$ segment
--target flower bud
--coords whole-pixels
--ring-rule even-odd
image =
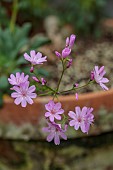
[[[68,67],[72,66],[72,59],[69,59],[67,64],[67,68],[70,68]]]
[[[76,83],[75,82],[74,87],[78,87],[79,85],[80,84]]]
[[[33,73],[34,69],[33,65],[32,67],[31,65],[30,72]]]
[[[78,99],[78,93],[75,93],[75,97],[77,101]]]
[[[61,54],[57,51],[55,51],[56,56],[59,58],[61,58]]]
[[[45,85],[47,82],[44,78],[41,78],[42,85]]]
[[[66,40],[66,47],[70,46],[69,45],[69,37],[67,37]]]
[[[94,71],[91,71],[90,78],[90,80],[94,80]]]
[[[62,57],[65,58],[70,55],[71,51],[71,49],[67,47],[68,48],[64,48],[62,51]]]
[[[69,46],[71,49],[73,47],[76,37],[73,33],[70,37]]]
[[[37,82],[39,83],[40,81],[37,77],[33,76],[32,79]]]

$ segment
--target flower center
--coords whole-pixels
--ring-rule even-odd
[[[78,122],[82,123],[80,122],[82,121],[81,117],[78,117]]]
[[[51,113],[54,114],[55,114],[55,110],[51,110]]]

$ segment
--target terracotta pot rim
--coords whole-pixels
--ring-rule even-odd
[[[91,98],[91,99],[100,97],[104,96],[102,97],[108,96],[112,94],[113,94],[113,88],[107,91],[104,91],[100,90],[102,91],[91,92],[79,94],[78,92],[79,97],[78,102],[79,100],[83,100],[86,99]],[[63,101],[61,100],[65,101],[68,101],[69,99],[71,100],[75,100],[76,102],[75,94],[70,94],[68,95],[62,95],[58,96],[60,102],[60,100]],[[53,99],[53,97],[51,96],[45,96],[41,97],[37,97],[34,101],[36,103],[40,101],[41,101],[45,102]],[[5,104],[7,102],[11,102],[12,104],[13,99],[8,95],[6,95],[3,97],[4,99]]]

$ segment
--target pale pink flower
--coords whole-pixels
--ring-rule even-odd
[[[50,142],[53,140],[54,140],[55,145],[59,145],[60,143],[60,138],[64,138],[62,139],[67,140],[67,137],[65,133],[67,129],[67,125],[66,124],[64,129],[61,128],[61,125],[57,124],[54,122],[47,122],[48,126],[49,127],[44,127],[42,130],[45,132],[49,133],[48,137],[47,135],[47,141]]]
[[[12,85],[20,86],[21,84],[26,82],[27,80],[28,82],[29,75],[24,76],[24,73],[21,73],[21,75],[18,71],[16,74],[16,76],[13,74],[10,75],[10,78],[8,78],[9,83]]]
[[[91,112],[93,111],[93,108],[91,108],[83,107],[81,111],[80,107],[76,106],[78,107],[75,107],[75,112],[71,111],[70,110],[68,114],[69,116],[72,120],[70,120],[69,124],[70,126],[74,126],[74,129],[77,130],[79,129],[80,126],[82,132],[84,133],[88,133],[90,125],[91,125],[94,120],[94,116]]]
[[[35,94],[34,92],[36,88],[34,85],[33,85],[29,87],[29,82],[28,81],[22,84],[21,85],[20,87],[16,86],[13,87],[13,91],[14,90],[17,92],[13,92],[11,95],[11,97],[15,98],[14,102],[17,106],[18,104],[19,106],[20,102],[22,107],[26,107],[27,103],[32,104],[33,104],[33,102],[32,98],[36,98],[37,94],[36,96],[36,92]]]
[[[26,52],[24,55],[24,57],[27,61],[31,62],[32,65],[42,64],[44,64],[42,63],[47,61],[46,58],[48,57],[44,56],[46,57],[42,57],[42,53],[38,52],[37,54],[35,51],[36,50],[32,50],[31,49],[30,54],[29,56]]]
[[[61,114],[65,113],[64,112],[64,111],[61,107],[61,103],[59,102],[55,104],[53,100],[50,100],[48,104],[45,105],[45,107],[47,111],[45,114],[46,115],[44,116],[49,118],[51,122],[54,122],[54,119],[61,120]]]
[[[108,83],[110,81],[106,78],[104,78],[104,76],[106,73],[105,68],[104,70],[104,66],[100,67],[100,70],[98,66],[95,66],[94,70],[91,72],[92,76],[91,75],[92,79],[94,76],[94,80],[104,89],[102,90],[108,90],[108,87],[104,85],[104,83]]]

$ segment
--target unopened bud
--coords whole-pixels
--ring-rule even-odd
[[[78,99],[78,93],[75,93],[75,97],[77,101]]]
[[[77,87],[80,85],[77,83],[76,83],[72,86]]]
[[[70,37],[70,41],[69,44],[70,48],[72,48],[74,44],[76,37],[73,33]]]
[[[90,78],[90,80],[94,80],[94,73],[95,72],[91,71]]]
[[[72,66],[72,59],[69,59],[67,64],[67,68],[70,68],[68,67]]]
[[[59,58],[61,58],[61,54],[57,51],[55,51],[56,56]]]
[[[65,58],[70,55],[71,51],[71,49],[67,47],[68,48],[64,48],[62,51],[62,57]]]
[[[30,72],[33,73],[34,69],[33,65],[32,67],[31,65]]]
[[[66,40],[66,47],[70,46],[69,45],[69,37],[67,37]]]
[[[37,82],[39,83],[40,81],[37,77],[33,76],[32,79]]]
[[[43,86],[44,85],[48,82],[43,78],[41,78],[41,82]]]

